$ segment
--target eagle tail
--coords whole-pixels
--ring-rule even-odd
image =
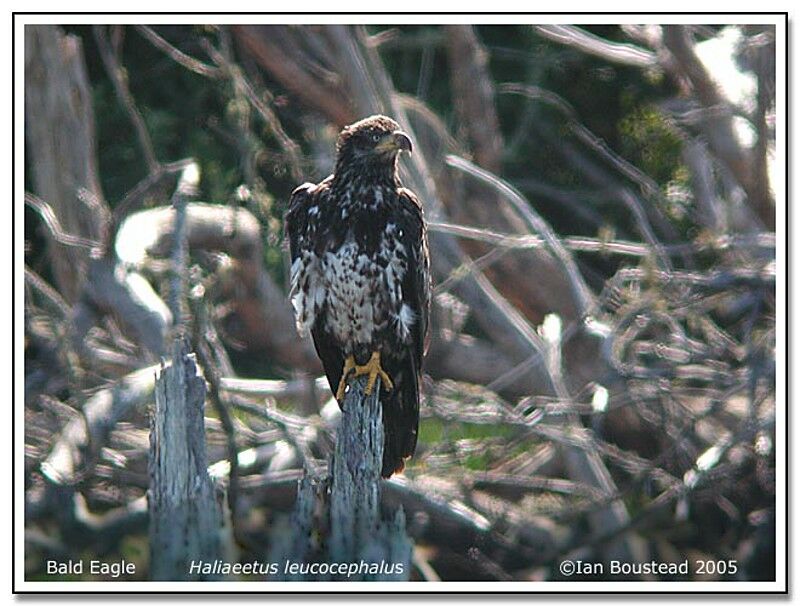
[[[381,397],[384,431],[384,446],[382,472],[382,477],[387,478],[404,470],[405,459],[413,455],[416,447],[419,417],[419,378],[410,355],[406,357],[395,372],[389,371],[393,381],[393,388],[390,392],[381,388]]]

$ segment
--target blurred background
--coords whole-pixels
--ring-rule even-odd
[[[694,580],[772,580],[775,576],[775,198],[771,187],[775,140],[775,31],[773,26],[370,25],[252,26],[27,26],[25,32],[25,568],[29,580],[43,579],[46,559],[116,556],[136,561],[139,578],[147,578],[148,413],[153,403],[153,375],[177,324],[187,328],[210,389],[206,425],[210,470],[228,503],[231,559],[266,561],[289,516],[303,468],[324,473],[339,417],[311,343],[297,338],[287,294],[287,260],[282,221],[291,190],[304,181],[319,181],[332,171],[335,139],[342,126],[376,112],[391,115],[413,136],[415,153],[402,161],[403,182],[422,199],[429,224],[434,283],[432,341],[426,361],[419,446],[405,473],[383,484],[383,501],[403,505],[414,546],[412,580],[561,580],[559,561],[734,561]],[[189,258],[174,265],[175,202],[185,203]],[[183,279],[188,297],[179,301],[174,285]],[[675,577],[633,574],[644,581]]]

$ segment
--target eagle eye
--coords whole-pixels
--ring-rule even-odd
[[[378,143],[381,139],[381,135],[378,133],[374,133],[371,138],[374,143]]]

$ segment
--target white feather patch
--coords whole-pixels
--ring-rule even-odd
[[[404,341],[408,339],[411,333],[411,329],[416,321],[416,315],[409,305],[403,304],[397,317],[397,323],[400,337]]]
[[[318,263],[307,254],[302,254],[293,262],[290,273],[290,298],[294,310],[296,327],[299,334],[304,337],[308,335],[315,321],[317,313],[325,296],[324,287],[319,279]]]

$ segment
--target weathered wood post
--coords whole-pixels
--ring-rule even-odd
[[[273,560],[278,559],[282,578],[289,580],[409,580],[412,544],[405,531],[405,519],[402,509],[392,512],[383,511],[380,506],[381,474],[384,438],[381,405],[379,401],[380,378],[371,396],[364,393],[366,377],[352,381],[346,396],[328,477],[316,482],[307,473],[300,483],[290,530],[281,537],[273,552]],[[325,563],[332,566],[315,568],[302,567],[288,568],[287,564]]]
[[[378,398],[380,390],[380,378],[376,383],[373,393],[368,396],[364,393],[366,378],[351,383],[345,402],[332,463],[330,512],[331,520],[330,556],[332,561],[385,564],[378,572],[357,575],[357,580],[407,580],[411,557],[411,543],[405,532],[405,518],[402,509],[398,509],[388,520],[383,517],[380,507],[381,472],[384,443],[382,408]],[[403,573],[398,573],[398,565],[402,565]]]
[[[203,573],[199,562],[212,563],[221,556],[221,537],[222,515],[215,494],[215,488],[207,472],[204,423],[205,381],[198,373],[193,356],[189,354],[185,338],[175,338],[171,363],[162,365],[160,375],[156,380],[155,409],[151,422],[148,503],[150,518],[149,538],[150,544],[150,579],[155,580],[207,580],[215,577]]]

